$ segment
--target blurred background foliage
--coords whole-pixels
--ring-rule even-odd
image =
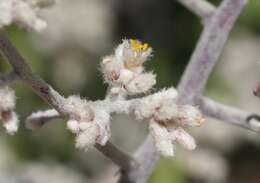
[[[75,1],[63,0],[58,2],[55,6],[42,13],[49,23],[47,30],[42,33],[34,33],[26,31],[14,26],[8,27],[6,31],[13,42],[36,73],[40,75],[63,95],[78,94],[90,100],[94,100],[104,98],[107,86],[103,84],[102,76],[98,68],[102,57],[111,53],[116,45],[124,38],[136,38],[149,43],[154,50],[153,58],[147,63],[147,67],[157,73],[157,84],[154,91],[165,87],[176,86],[196,44],[202,29],[199,19],[186,9],[173,0],[158,1],[154,0],[81,0]],[[30,172],[47,170],[44,180],[48,177],[57,183],[56,179],[50,176],[54,172],[52,168],[57,166],[61,171],[60,176],[69,176],[68,172],[75,172],[79,178],[78,182],[101,182],[102,172],[110,168],[110,161],[95,150],[85,153],[74,148],[73,136],[66,129],[64,121],[56,120],[39,130],[33,132],[28,130],[24,126],[24,119],[34,111],[49,108],[42,100],[26,87],[20,84],[15,84],[18,105],[17,110],[22,123],[20,131],[13,137],[1,132],[1,141],[8,154],[15,163],[0,163],[1,169],[8,173],[13,171],[25,173],[29,182],[41,182],[30,177]],[[198,135],[199,144],[198,149],[210,149],[215,153],[194,153],[180,152],[172,159],[161,158],[148,182],[153,183],[218,182],[255,183],[260,181],[260,163],[259,135],[251,132],[208,120],[206,126],[198,129],[193,133]],[[250,0],[233,30],[226,49],[207,86],[206,95],[226,103],[257,112],[260,103],[251,94],[252,88],[259,78],[259,70],[256,65],[259,60],[260,12],[260,1]],[[114,116],[112,125],[113,131],[113,141],[129,153],[133,152],[146,136],[147,130],[143,124],[134,121],[124,116]],[[0,67],[2,72],[10,69],[1,58]],[[206,172],[196,172],[198,168],[203,170],[205,166]],[[218,6],[220,0],[210,1]],[[17,170],[17,167],[27,167],[22,170]],[[75,177],[72,182],[77,182]],[[110,182],[106,178],[104,182]]]

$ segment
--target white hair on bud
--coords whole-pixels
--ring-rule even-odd
[[[146,97],[139,99],[132,103],[131,107],[130,107],[134,116],[139,120],[148,119],[146,118],[151,118],[162,105],[165,101],[175,103],[175,101],[177,97],[177,91],[173,88],[168,88],[170,89],[165,89],[161,91]]]
[[[93,123],[90,122],[85,124],[89,126],[84,130],[77,134],[76,139],[76,147],[82,149],[84,149],[86,151],[94,147],[95,144],[99,134],[99,129],[97,125]]]
[[[110,123],[110,116],[108,112],[104,110],[100,109],[102,107],[97,107],[96,111],[95,112],[95,122],[99,127],[99,137],[97,139],[97,143],[99,143],[101,145],[105,145],[111,136]]]
[[[150,73],[143,73],[145,74],[140,74],[138,75],[126,85],[125,86],[126,90],[130,93],[128,94],[133,94],[144,93],[150,90],[156,83],[156,76],[154,74]]]
[[[178,144],[182,145],[185,149],[190,150],[194,150],[196,147],[196,143],[193,137],[190,135],[183,129],[179,127],[176,129],[171,131],[171,136],[172,140],[177,142]]]
[[[199,108],[189,105],[179,105],[178,108],[178,115],[174,120],[174,122],[180,125],[185,126],[200,126],[205,120],[202,116],[201,112],[197,109]]]
[[[133,74],[135,73],[131,71],[126,69],[121,69],[120,72],[119,80],[122,84],[126,85],[128,83],[133,79],[135,74]]]
[[[12,11],[10,11],[12,7],[12,1],[10,0],[1,0],[0,3],[0,28],[4,26],[5,25],[9,25],[11,23],[12,19]]]
[[[167,122],[171,120],[178,115],[177,106],[177,104],[171,100],[163,100],[161,104],[157,109],[154,114],[154,118],[159,121]]]
[[[11,24],[11,23],[15,23],[23,27],[35,30],[36,31],[42,31],[47,25],[45,21],[40,18],[39,18],[38,14],[40,9],[48,5],[52,4],[50,0],[39,0],[1,0],[0,3],[0,28],[4,26],[7,26]],[[46,3],[43,2],[46,1]]]
[[[163,126],[159,124],[153,120],[152,119],[149,123],[149,126],[150,132],[154,140],[155,144],[156,147],[158,152],[159,152],[164,156],[168,157],[169,156],[174,156],[174,146],[173,146],[170,134],[167,129]]]
[[[118,80],[120,75],[120,71],[123,67],[123,66],[122,62],[118,62],[113,56],[106,56],[108,57],[104,57],[101,63],[101,71],[103,72],[104,80],[109,84],[118,84]]]
[[[19,125],[19,120],[17,114],[15,112],[11,112],[11,113],[10,117],[6,120],[3,120],[3,125],[6,130],[7,133],[11,135],[15,134],[17,132]]]
[[[80,130],[80,123],[78,121],[71,119],[68,121],[67,122],[67,128],[73,133],[77,134]]]
[[[8,87],[2,87],[4,88],[0,88],[0,111],[2,111],[13,110],[15,107],[16,102],[15,101],[15,94],[13,90],[12,90]]]
[[[92,102],[89,102],[84,99],[82,99],[78,96],[73,96],[75,95],[68,97],[65,101],[64,109],[68,112],[71,118],[80,121],[92,121],[94,118],[94,112],[92,108],[91,107]]]

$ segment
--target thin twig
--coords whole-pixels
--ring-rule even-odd
[[[138,167],[139,165],[135,159],[129,156],[125,153],[121,151],[119,151],[117,147],[109,141],[108,141],[105,146],[101,146],[100,144],[96,144],[95,146],[100,152],[111,160],[116,164],[121,167],[122,171],[127,171],[131,168],[134,167]]]
[[[204,25],[205,24],[209,21],[209,19],[214,13],[216,9],[214,5],[213,5],[209,2],[205,0],[177,0],[178,2],[184,6],[189,10],[199,17],[200,17]]]
[[[66,116],[61,116],[59,112],[54,109],[49,109],[51,110],[41,111],[35,112],[31,114],[31,115],[27,117],[26,122],[26,126],[27,128],[32,130],[40,128],[46,124],[48,122],[54,119],[58,119],[63,118]]]
[[[255,131],[259,131],[260,122],[259,121],[259,116],[255,114],[238,109],[231,107],[225,105],[214,101],[210,99],[204,97],[200,99],[198,105],[199,103],[200,108],[204,115],[213,118],[235,125],[248,129]]]
[[[5,36],[3,32],[0,32],[0,50],[6,59],[8,63],[12,66],[14,74],[18,77],[21,82],[26,84],[32,88],[37,94],[51,106],[59,112],[61,116],[66,116],[66,112],[63,108],[64,101],[65,99],[56,91],[52,87],[39,77],[34,74],[29,66],[25,61],[23,57],[19,54],[18,50],[12,44],[10,40]],[[132,158],[114,146],[110,142],[102,148],[98,147],[100,151],[114,162],[115,162],[123,169],[127,169],[129,166],[126,164],[134,164]],[[115,153],[118,157],[118,160],[115,160]]]

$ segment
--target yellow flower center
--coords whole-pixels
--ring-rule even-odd
[[[135,51],[144,50],[144,51],[148,49],[149,45],[146,43],[143,44],[137,40],[131,39],[130,38],[130,42],[131,48]]]

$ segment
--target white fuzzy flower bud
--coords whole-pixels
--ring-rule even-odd
[[[177,143],[181,145],[188,150],[194,150],[196,147],[196,143],[193,137],[186,132],[186,131],[179,127],[179,128],[170,132],[172,140],[177,142]]]
[[[1,0],[0,3],[0,28],[4,26],[5,25],[9,25],[11,23],[12,19],[12,10],[11,12],[12,4],[13,3],[12,0]]]
[[[125,85],[131,81],[134,77],[134,72],[131,71],[126,69],[124,69],[120,70],[119,80],[118,78],[118,80],[124,85]]]
[[[94,146],[99,135],[99,129],[97,125],[91,122],[88,123],[86,122],[87,127],[85,126],[86,127],[85,130],[77,134],[76,139],[76,147],[82,149],[84,149],[86,151],[90,149]]]
[[[115,52],[115,58],[119,61],[123,63],[124,63],[125,68],[130,70],[134,70],[139,67],[141,67],[144,62],[151,56],[152,50],[147,43],[142,44],[140,41],[131,39],[129,40],[123,40],[123,43],[118,46]]]
[[[70,117],[70,119],[67,123],[67,126],[72,132],[77,134],[76,142],[76,146],[81,148],[88,149],[96,143],[98,143],[101,145],[105,145],[109,139],[111,135],[110,128],[110,116],[109,111],[106,107],[103,102],[98,101],[94,102],[88,102],[84,100],[77,96],[71,96],[66,100],[66,104],[63,107]]]
[[[171,120],[178,115],[177,110],[177,105],[174,101],[170,100],[164,100],[159,107],[158,106],[154,114],[154,118],[158,121],[167,122]]]
[[[163,126],[152,120],[151,120],[149,124],[149,126],[150,132],[154,140],[156,148],[157,148],[158,152],[159,152],[164,156],[173,156],[174,154],[174,146],[173,146],[170,134],[167,129]]]
[[[15,106],[15,95],[14,91],[7,87],[5,87],[0,89],[0,111],[3,111],[14,110]]]
[[[46,26],[46,22],[39,18],[38,15],[39,9],[46,6],[47,5],[51,5],[50,0],[1,0],[0,3],[0,28],[4,26],[7,26],[14,22],[15,23],[23,27],[31,29],[38,31],[42,31]]]
[[[68,121],[67,124],[67,128],[73,133],[77,134],[80,130],[80,123],[77,121],[72,119]]]
[[[174,118],[174,122],[180,125],[185,126],[200,126],[205,120],[202,116],[202,115],[199,110],[195,107],[190,105],[179,105],[178,108],[178,110],[176,118]]]
[[[133,114],[138,120],[142,120],[145,119],[150,118],[154,115],[156,115],[156,113],[161,106],[167,101],[174,103],[175,103],[175,99],[177,98],[177,92],[174,88],[170,88],[166,90],[163,90],[154,94],[140,99],[133,102],[131,107],[130,107]],[[176,111],[171,111],[174,112]]]
[[[118,83],[117,79],[118,80],[120,75],[120,71],[123,67],[123,66],[122,62],[117,61],[113,56],[106,56],[108,57],[104,57],[101,63],[101,69],[104,75],[104,80],[108,83],[113,84]]]
[[[140,74],[138,75],[126,85],[125,86],[125,87],[129,94],[133,94],[144,93],[150,90],[156,83],[155,75],[151,73],[143,73],[145,74]]]
[[[89,121],[93,121],[93,120],[95,116],[93,109],[91,107],[92,102],[89,102],[83,99],[82,99],[78,96],[71,96],[67,98],[65,102],[66,102],[64,106],[63,107],[69,114],[71,119],[74,119],[78,121],[84,121],[88,122]]]
[[[19,125],[19,121],[17,116],[15,112],[11,112],[10,116],[6,119],[3,119],[3,123],[7,133],[11,135],[12,135],[17,132]]]
[[[19,122],[18,118],[15,112],[14,113],[15,103],[15,96],[14,91],[8,88],[9,87],[5,87],[0,89],[0,120],[2,120],[4,126],[7,132],[8,133],[12,135],[18,130]]]

